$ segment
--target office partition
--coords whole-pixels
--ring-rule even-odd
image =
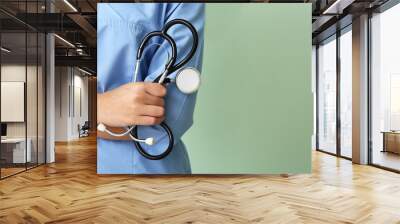
[[[2,11],[0,17],[14,22],[12,29],[5,23],[0,23],[0,44],[1,48],[0,65],[0,80],[1,100],[0,109],[1,113],[0,118],[1,123],[5,130],[1,140],[0,149],[0,178],[4,178],[37,166],[45,162],[45,81],[45,34],[38,30],[21,22],[16,22],[15,18],[8,14]],[[45,1],[20,1],[18,4],[20,16],[26,15],[26,13],[43,12],[42,6]],[[0,7],[6,6],[7,2],[1,2]]]

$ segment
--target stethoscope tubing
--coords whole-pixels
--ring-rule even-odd
[[[167,149],[162,153],[157,155],[151,154],[144,150],[139,141],[134,141],[134,143],[139,153],[144,157],[150,160],[159,160],[164,158],[172,151],[173,147],[174,139],[172,131],[168,125],[164,122],[163,122],[158,126],[162,127],[167,134],[169,143],[168,144]],[[137,126],[135,126],[130,133],[130,137],[132,138],[136,138],[133,136],[138,136],[138,130]]]
[[[176,71],[188,62],[194,55],[197,49],[198,41],[198,35],[196,30],[193,25],[189,22],[185,20],[181,19],[176,19],[168,22],[161,31],[154,31],[147,34],[142,41],[138,49],[136,59],[138,61],[140,61],[146,45],[152,38],[158,36],[166,40],[170,45],[172,50],[172,54],[167,63],[165,69],[166,70],[153,81],[155,83],[159,83],[161,78],[161,84],[165,84],[170,79],[166,79],[166,76]],[[192,35],[193,40],[192,47],[188,54],[179,62],[176,65],[177,51],[177,47],[175,42],[171,36],[167,33],[170,28],[179,24],[186,26],[190,31]],[[134,143],[139,153],[146,158],[150,160],[159,160],[164,158],[170,154],[173,148],[174,143],[174,139],[173,134],[171,129],[165,122],[161,122],[159,126],[165,131],[168,137],[169,142],[166,150],[162,153],[157,155],[151,154],[144,150],[140,142],[135,140]],[[138,126],[134,126],[129,134],[132,139],[138,139]]]

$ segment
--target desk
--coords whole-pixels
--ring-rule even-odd
[[[31,162],[31,147],[32,143],[30,138],[27,139],[27,143],[26,152],[25,151],[25,138],[7,138],[5,139],[1,139],[1,150],[2,150],[1,154],[2,158],[1,159],[5,160],[5,163],[12,163],[17,164],[22,163]]]
[[[383,148],[382,152],[390,152],[398,154],[400,154],[400,133],[399,131],[393,132],[395,131],[388,131],[384,132],[380,132],[383,133]]]

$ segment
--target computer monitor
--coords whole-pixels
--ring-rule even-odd
[[[1,123],[1,134],[2,138],[3,136],[7,136],[7,124],[5,123]]]

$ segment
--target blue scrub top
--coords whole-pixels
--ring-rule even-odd
[[[147,33],[157,30],[161,30],[168,21],[179,18],[187,20],[192,23],[198,32],[199,38],[199,45],[195,55],[185,67],[193,67],[201,71],[203,47],[204,15],[204,4],[198,3],[137,3],[133,4],[115,3],[100,3],[98,7],[97,36],[98,54],[97,58],[98,78],[98,93],[106,92],[132,81],[135,67],[137,49],[143,38]],[[97,139],[97,173],[102,174],[187,174],[191,173],[190,163],[186,149],[181,137],[192,126],[196,94],[187,95],[180,92],[174,84],[169,84],[167,88],[166,105],[166,122],[172,130],[174,137],[174,146],[172,152],[165,158],[161,160],[149,160],[140,155],[132,141]],[[143,55],[137,81],[151,82],[163,71],[171,50],[168,43],[160,38],[153,38]],[[156,126],[138,127],[139,138],[155,137],[156,144],[152,146],[141,145],[152,154],[160,153],[168,144],[168,139],[165,133]],[[182,25],[178,25],[167,32],[176,40],[178,54],[177,61],[181,60],[189,51],[192,45],[192,39],[190,31]],[[172,73],[170,77],[175,77]]]

